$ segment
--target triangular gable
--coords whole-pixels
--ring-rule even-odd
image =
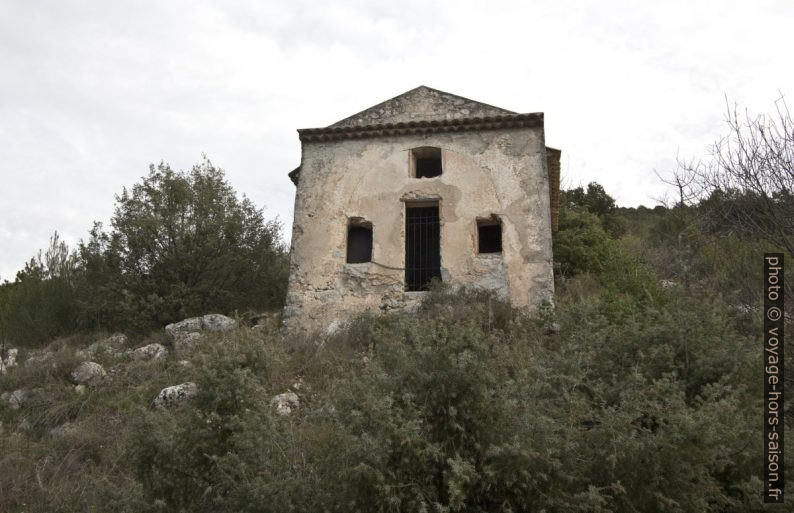
[[[517,113],[508,110],[496,107],[424,86],[420,86],[400,95],[369,108],[354,115],[332,124],[327,128],[358,127],[416,121],[438,121],[510,115]]]

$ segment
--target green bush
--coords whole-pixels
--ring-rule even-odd
[[[611,237],[616,239],[621,237],[628,232],[629,224],[623,215],[617,212],[609,212],[601,217],[602,225],[606,233],[608,233]]]
[[[285,438],[279,434],[279,424],[286,422],[272,412],[267,401],[269,393],[273,394],[271,381],[278,378],[284,357],[283,348],[273,342],[267,345],[238,333],[237,337],[211,347],[197,363],[195,378],[201,389],[191,406],[171,411],[143,411],[134,425],[129,454],[132,468],[150,501],[151,511],[178,511],[193,512],[222,510],[229,500],[228,496],[244,484],[235,480],[241,470],[259,472],[260,468],[235,467],[227,468],[224,462],[231,457],[250,458],[268,466],[268,458],[278,456],[275,449]],[[248,447],[244,438],[248,435],[257,437],[258,446]],[[275,506],[271,497],[262,507],[270,508]],[[255,479],[257,474],[245,475],[246,480]]]
[[[614,211],[616,207],[615,200],[609,195],[601,185],[596,182],[590,182],[585,190],[581,186],[570,190],[562,191],[561,204],[564,208],[572,209],[581,208],[597,216],[603,216]]]
[[[91,232],[91,238],[80,246],[80,260],[84,270],[80,300],[87,324],[102,323],[116,328],[147,329],[190,316],[215,311],[227,313],[237,310],[274,308],[282,306],[286,292],[287,255],[279,236],[280,224],[276,221],[265,222],[261,208],[257,209],[247,197],[240,200],[225,179],[223,171],[205,160],[188,173],[174,171],[166,164],[152,165],[148,176],[118,197],[110,231],[106,232],[97,224]]]
[[[562,511],[698,511],[731,512],[759,511],[761,448],[756,419],[761,403],[760,355],[751,329],[733,321],[720,303],[658,292],[653,301],[637,302],[624,290],[607,290],[599,297],[559,306],[552,319],[529,319],[483,292],[434,292],[416,313],[360,318],[321,347],[303,345],[285,353],[276,342],[241,341],[204,360],[199,384],[204,391],[190,408],[147,414],[138,426],[132,444],[136,472],[147,501],[161,511]],[[277,415],[269,399],[299,382],[300,410],[288,416]],[[542,325],[549,320],[559,323],[559,334],[547,335]],[[640,282],[632,288],[647,286],[644,273],[628,273]]]
[[[172,356],[148,363],[99,354],[112,377],[104,385],[80,395],[68,385],[68,373],[79,360],[73,349],[96,338],[74,337],[52,344],[53,358],[44,365],[13,368],[0,383],[0,391],[39,387],[39,399],[17,411],[0,401],[0,511],[289,512],[455,512],[737,512],[784,511],[782,506],[761,505],[762,444],[758,421],[762,409],[760,320],[751,314],[737,314],[733,286],[745,289],[758,277],[745,271],[759,255],[751,239],[721,233],[705,239],[689,211],[660,209],[616,212],[606,200],[588,204],[585,192],[563,211],[554,255],[571,291],[557,296],[555,310],[545,307],[532,318],[486,292],[432,288],[417,311],[357,317],[335,335],[315,340],[278,340],[269,327],[207,336],[185,366]],[[118,223],[109,234],[97,229],[81,249],[79,273],[70,275],[70,257],[43,257],[33,261],[15,283],[0,288],[0,312],[7,315],[9,304],[31,314],[38,300],[54,313],[57,296],[47,298],[43,287],[64,284],[77,293],[80,314],[101,324],[129,316],[140,326],[208,307],[193,296],[212,284],[213,266],[193,270],[210,273],[193,288],[178,277],[187,264],[178,255],[192,250],[197,262],[214,253],[190,236],[160,239],[160,221],[191,215],[195,186],[223,189],[221,175],[207,163],[189,176],[158,167],[137,189],[119,199]],[[196,381],[201,392],[187,404],[163,411],[147,407],[162,386]],[[291,390],[299,394],[299,409],[281,416],[270,403],[273,396]],[[164,253],[147,253],[139,233],[163,240]],[[79,429],[59,438],[47,433],[67,420]],[[165,280],[160,289],[148,282],[148,273],[133,279],[136,267]],[[624,236],[608,227],[611,217],[629,222]],[[25,286],[33,299],[6,301]],[[687,279],[662,287],[656,275]],[[204,226],[218,228],[214,214],[200,218]],[[210,298],[236,301],[233,290]],[[592,199],[605,199],[603,191],[593,187]]]
[[[562,208],[560,212],[559,229],[553,240],[553,250],[555,263],[559,273],[565,277],[588,272],[597,274],[604,270],[609,260],[614,256],[616,249],[614,242],[604,230],[600,221],[596,215],[585,210]]]
[[[77,326],[78,309],[75,285],[77,270],[74,256],[56,232],[52,237],[48,248],[44,254],[40,251],[36,258],[31,259],[17,275],[15,281],[0,285],[0,340],[15,345],[27,347],[39,346],[47,343],[55,336],[73,331]]]
[[[222,172],[206,159],[188,173],[172,171],[168,165],[151,166],[148,176],[118,196],[110,231],[106,231],[96,222],[87,241],[81,241],[77,251],[71,252],[55,233],[46,252],[31,260],[13,282],[0,285],[0,341],[28,347],[45,344],[55,337],[81,330],[121,330],[140,333],[191,316],[210,312],[229,313],[280,308],[285,300],[289,258],[280,236],[281,226],[277,220],[265,221],[261,210],[245,197],[239,200]]]

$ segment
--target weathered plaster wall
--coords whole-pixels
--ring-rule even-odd
[[[441,219],[441,268],[444,282],[476,285],[496,290],[518,306],[531,308],[552,297],[553,289],[549,195],[543,128],[524,128],[476,132],[462,132],[327,142],[304,142],[300,180],[297,188],[292,241],[291,266],[285,320],[287,330],[327,330],[339,325],[352,314],[364,310],[389,310],[411,304],[422,293],[404,292],[404,263],[405,200],[438,199]],[[360,264],[345,264],[347,227],[350,218],[361,218],[373,224],[373,262]],[[422,146],[442,147],[443,173],[440,177],[416,179],[409,176],[410,149]],[[502,220],[503,254],[477,255],[477,219],[496,215]]]

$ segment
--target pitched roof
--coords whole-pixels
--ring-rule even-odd
[[[543,113],[520,114],[424,86],[420,86],[405,93],[323,128],[298,129],[300,141],[324,141],[398,135],[507,128],[536,127],[543,126]]]
[[[521,114],[511,111],[424,86],[421,86],[378,104],[323,128],[298,129],[301,142],[368,138],[373,137],[447,132],[488,130],[508,128],[543,127],[544,119],[543,113],[533,113]],[[300,166],[289,173],[290,179],[297,185],[301,168]]]
[[[508,110],[496,107],[422,85],[337,122],[326,128],[351,127],[359,127],[392,123],[401,123],[417,121],[447,121],[465,118],[515,115],[516,113]]]

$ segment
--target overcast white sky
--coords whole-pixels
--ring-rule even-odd
[[[519,112],[546,112],[546,143],[563,149],[563,183],[569,186],[598,181],[624,206],[649,205],[665,191],[652,171],[672,170],[676,155],[698,156],[723,132],[724,95],[755,112],[769,111],[779,94],[793,94],[794,1],[642,1],[635,0],[478,2],[388,1],[150,1],[0,0],[0,277],[9,279],[58,229],[71,244],[85,236],[93,220],[109,221],[115,194],[147,173],[149,163],[164,160],[180,170],[189,168],[205,154],[226,173],[235,188],[284,222],[286,235],[291,225],[294,189],[285,174],[300,162],[297,128],[324,126],[422,84]]]

